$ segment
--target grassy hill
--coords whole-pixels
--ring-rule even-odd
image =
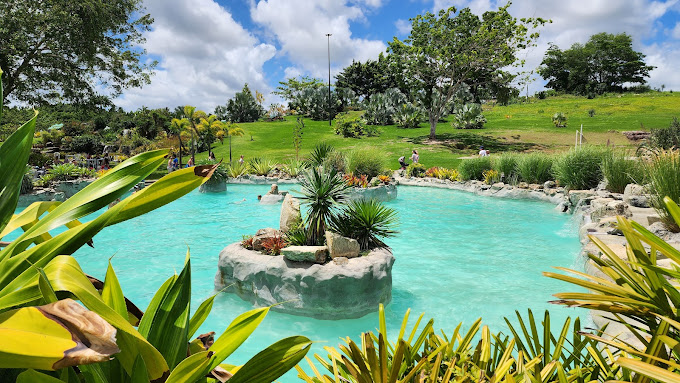
[[[371,147],[384,151],[391,167],[398,168],[397,159],[403,155],[408,158],[412,149],[418,149],[423,164],[430,166],[456,167],[462,157],[476,154],[480,145],[484,145],[492,154],[504,151],[562,151],[574,144],[575,132],[583,124],[584,137],[588,143],[604,145],[609,141],[617,146],[637,147],[637,143],[628,141],[620,132],[625,131],[667,127],[673,118],[680,116],[680,93],[654,92],[643,94],[629,94],[599,97],[592,99],[570,96],[551,97],[543,100],[533,99],[529,102],[504,106],[484,105],[484,113],[488,121],[483,130],[458,130],[452,128],[449,121],[439,122],[437,129],[437,140],[428,140],[429,126],[424,123],[418,129],[402,129],[395,126],[380,127],[382,133],[379,137],[347,138],[335,134],[327,121],[314,121],[305,119],[300,156],[305,156],[319,141],[325,141],[344,151],[361,150]],[[293,143],[293,131],[296,121],[295,116],[287,116],[285,121],[244,123],[238,125],[246,132],[245,136],[232,138],[232,149],[234,161],[242,154],[246,160],[256,157],[265,157],[281,162],[296,158]],[[562,112],[568,116],[567,128],[555,128],[550,119],[557,112]],[[218,159],[229,160],[229,146],[227,141],[222,145],[218,142],[213,149]],[[206,152],[196,156],[201,159],[208,157]],[[590,109],[594,111],[593,117],[589,113]]]

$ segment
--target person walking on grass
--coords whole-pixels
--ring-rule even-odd
[[[401,170],[405,170],[407,166],[407,164],[405,162],[405,156],[401,156],[398,160],[399,164],[400,164]]]
[[[489,155],[489,150],[485,150],[483,146],[480,146],[479,156],[482,157],[490,156]]]

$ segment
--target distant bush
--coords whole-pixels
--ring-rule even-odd
[[[70,146],[70,150],[74,152],[92,154],[97,154],[102,152],[103,148],[97,136],[92,135],[85,135],[73,137]]]
[[[596,113],[595,109],[589,109],[588,112],[589,117],[594,117],[594,116]]]
[[[53,164],[53,159],[49,156],[43,154],[39,152],[31,152],[29,156],[28,163],[28,165],[41,167],[45,166],[46,167],[52,164]]]
[[[552,179],[551,169],[553,165],[553,158],[548,155],[540,153],[532,153],[519,156],[517,160],[517,171],[520,180],[529,183],[543,183]]]
[[[631,159],[627,159],[624,152],[611,152],[603,158],[602,167],[602,172],[607,184],[607,189],[616,193],[623,193],[626,186],[630,183],[636,183],[643,184],[644,172],[640,161]]]
[[[663,149],[680,148],[680,121],[676,118],[674,118],[669,127],[665,128],[651,129],[651,135],[649,141],[652,146]]]
[[[483,173],[488,170],[492,169],[491,161],[490,157],[477,157],[479,158],[466,159],[461,162],[458,168],[462,180],[483,180],[484,178]]]
[[[556,112],[552,117],[552,120],[553,124],[557,127],[566,127],[567,125],[567,117],[564,113],[560,112]]]
[[[480,104],[472,103],[468,103],[454,109],[452,116],[453,120],[451,125],[456,129],[480,129],[487,121],[482,112],[482,108]]]
[[[20,194],[25,194],[33,190],[34,186],[33,181],[33,170],[31,166],[27,165],[24,172],[20,188]]]
[[[419,163],[412,163],[410,164],[409,164],[406,170],[407,175],[411,177],[421,177],[425,174],[426,170],[425,166],[423,164]]]
[[[348,160],[346,155],[342,152],[334,150],[328,153],[325,157],[323,161],[323,166],[326,168],[334,168],[337,172],[342,173],[348,173],[347,166],[347,162]]]
[[[423,113],[420,108],[410,103],[405,103],[397,108],[394,118],[395,123],[402,128],[418,128],[420,123],[423,121],[424,117]]]
[[[368,124],[377,125],[389,125],[394,123],[394,119],[398,109],[401,105],[407,102],[406,97],[397,89],[387,89],[384,93],[378,93],[371,95],[370,99],[366,102],[364,117]]]
[[[333,127],[335,134],[339,134],[346,138],[357,138],[366,135],[363,124],[360,118],[356,117],[350,117],[346,114],[343,113],[338,115],[335,122],[335,126]]]
[[[365,175],[370,179],[377,176],[382,173],[385,168],[385,157],[382,151],[374,148],[365,148],[351,152],[347,159],[347,171],[353,173],[358,176]]]
[[[520,155],[515,153],[504,152],[500,155],[492,159],[492,166],[499,174],[503,176],[505,181],[508,182],[513,179],[517,179],[517,162]]]
[[[680,231],[678,225],[673,219],[666,205],[663,201],[664,197],[668,197],[676,203],[680,203],[680,152],[676,151],[661,151],[653,157],[646,169],[649,183],[649,189],[651,196],[651,204],[657,211],[668,228],[675,232]]]
[[[562,185],[570,189],[588,189],[596,187],[602,179],[601,163],[607,152],[599,148],[588,146],[584,146],[579,148],[571,150],[559,156],[553,161],[552,172],[557,181]]]

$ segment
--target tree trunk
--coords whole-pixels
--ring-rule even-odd
[[[434,140],[436,137],[436,127],[438,120],[438,118],[437,117],[430,114],[429,120],[430,124],[430,132],[429,139]]]

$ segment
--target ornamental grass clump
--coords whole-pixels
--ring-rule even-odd
[[[458,167],[458,171],[462,180],[483,180],[484,178],[483,173],[488,170],[492,169],[491,159],[487,156],[488,157],[481,157],[463,160]]]
[[[347,171],[358,176],[362,175],[366,175],[369,180],[384,172],[385,166],[385,157],[382,151],[375,148],[364,148],[364,149],[352,151],[347,158]]]
[[[602,174],[601,165],[603,159],[607,153],[605,150],[591,146],[584,146],[571,150],[558,156],[553,162],[552,171],[554,178],[562,185],[573,190],[595,188],[603,178]]]
[[[668,204],[663,201],[666,196],[676,203],[680,203],[680,151],[662,151],[652,157],[650,162],[646,165],[646,170],[651,198],[651,204],[659,214],[666,225],[669,229],[675,232],[680,231],[679,222],[673,220],[673,218],[668,208]]]
[[[531,153],[522,155],[517,158],[517,171],[520,180],[529,183],[543,183],[552,179],[551,169],[553,165],[553,158],[548,155],[540,153]]]
[[[383,241],[383,239],[394,236],[398,233],[395,229],[397,224],[397,218],[396,211],[383,205],[381,202],[372,199],[370,200],[361,199],[349,202],[346,206],[340,213],[331,215],[329,226],[331,230],[345,237],[356,239],[359,243],[361,250],[370,250],[370,249],[387,247]]]
[[[500,173],[506,181],[518,178],[517,173],[517,164],[520,154],[514,153],[505,152],[494,158],[493,157],[492,163],[493,169]]]
[[[613,151],[603,158],[601,170],[602,169],[603,176],[606,181],[608,190],[615,193],[623,193],[627,184],[633,183],[644,184],[644,178],[645,176],[642,163],[636,159],[628,159],[625,152],[617,151]]]

